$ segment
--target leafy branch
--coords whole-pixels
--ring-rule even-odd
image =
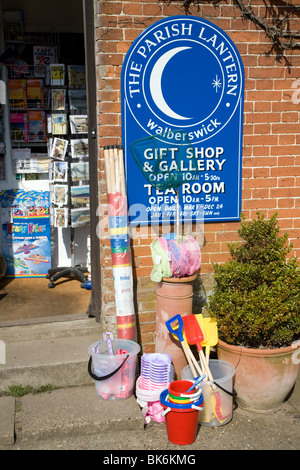
[[[296,0],[262,0],[263,3],[266,9],[266,14],[264,19],[258,16],[254,11],[250,4],[251,0],[248,0],[248,5],[245,4],[245,0],[233,0],[233,4],[239,8],[243,19],[248,19],[264,31],[266,35],[273,43],[273,45],[277,52],[282,52],[286,50],[300,49],[300,32],[292,32],[290,29],[290,21],[292,17],[300,17],[300,6],[292,5],[291,2]],[[227,0],[181,0],[181,4],[186,14],[190,14],[190,10],[192,6],[200,7],[201,4],[211,4],[215,5]],[[178,0],[162,0],[165,4],[170,4],[176,1],[178,4]]]

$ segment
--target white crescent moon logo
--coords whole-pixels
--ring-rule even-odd
[[[150,90],[153,100],[156,105],[163,113],[172,118],[182,120],[187,120],[192,118],[182,116],[173,111],[166,102],[163,95],[162,90],[162,76],[165,68],[171,58],[178,53],[183,50],[187,49],[191,49],[191,47],[177,47],[167,52],[160,57],[155,64],[153,68],[151,73],[149,82]]]

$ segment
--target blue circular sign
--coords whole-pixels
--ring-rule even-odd
[[[194,144],[206,141],[221,131],[231,119],[239,105],[243,88],[243,69],[237,49],[228,36],[216,26],[200,18],[185,16],[176,16],[159,21],[148,28],[135,41],[128,52],[122,72],[124,87],[124,98],[129,111],[133,118],[147,135],[160,134],[162,141],[169,142],[168,135],[171,136],[174,130],[183,129]]]

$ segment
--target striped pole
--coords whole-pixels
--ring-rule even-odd
[[[111,245],[116,313],[118,338],[136,340],[136,322],[133,298],[133,284],[132,265],[128,227],[127,197],[126,192],[124,167],[122,146],[104,146],[104,153],[108,198],[109,233]]]

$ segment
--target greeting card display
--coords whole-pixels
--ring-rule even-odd
[[[88,139],[71,139],[71,150],[72,158],[75,158],[88,157],[89,153],[88,143]]]
[[[68,141],[64,139],[56,138],[55,139],[54,137],[50,155],[51,157],[52,158],[60,160],[64,160],[66,153],[68,145]]]
[[[63,113],[61,114],[52,114],[52,120],[51,124],[52,126],[51,130],[53,135],[63,135],[67,134],[67,114]]]
[[[76,134],[87,133],[88,131],[88,119],[87,115],[70,115],[70,122],[71,132],[72,134]]]
[[[50,177],[54,182],[67,182],[68,174],[68,163],[65,161],[53,161],[50,166],[52,170],[52,175],[51,173]]]

